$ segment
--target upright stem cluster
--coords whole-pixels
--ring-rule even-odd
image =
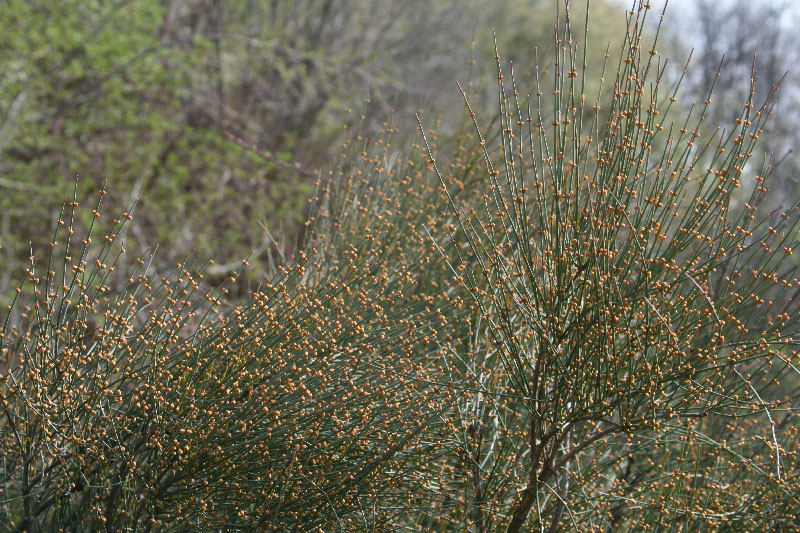
[[[792,416],[796,394],[798,304],[785,291],[798,291],[798,265],[791,254],[800,226],[796,208],[774,217],[756,214],[765,193],[763,167],[748,198],[741,194],[745,166],[772,110],[772,93],[762,104],[754,101],[756,74],[752,75],[750,96],[730,132],[700,133],[712,93],[677,124],[670,116],[681,80],[663,96],[666,66],[656,50],[658,28],[649,44],[643,33],[650,5],[639,1],[628,14],[628,27],[609,97],[598,96],[590,107],[585,91],[585,55],[572,31],[568,1],[556,32],[557,55],[550,70],[552,99],[546,104],[545,83],[537,70],[532,94],[523,99],[512,67],[507,78],[497,55],[500,141],[496,151],[481,142],[488,179],[482,207],[459,205],[436,167],[457,227],[450,236],[453,248],[471,252],[448,264],[478,305],[485,324],[486,346],[502,363],[502,387],[481,391],[486,398],[497,392],[523,398],[525,424],[517,425],[515,443],[527,447],[519,457],[528,467],[512,507],[507,531],[522,531],[532,513],[538,528],[575,526],[604,493],[607,502],[621,498],[657,516],[660,526],[714,513],[722,522],[747,519],[736,514],[725,489],[741,482],[742,470],[756,469],[747,454],[761,455],[773,465],[760,464],[757,469],[787,507],[798,507],[797,491],[785,489],[787,447],[773,430],[778,412],[785,423]],[[733,451],[725,440],[738,432],[762,432],[748,452]],[[655,453],[675,453],[675,440],[686,443],[674,462],[662,461],[660,475],[639,466],[645,461],[655,464]],[[765,514],[772,505],[748,492],[745,508]],[[496,466],[484,475],[493,478],[504,459],[481,449],[477,455]],[[686,482],[689,471],[711,470],[699,477],[714,480],[715,493],[707,493],[709,481]],[[638,472],[638,484],[617,482],[621,468]],[[663,486],[672,477],[687,485],[679,495]],[[464,93],[467,109],[480,136],[477,117]],[[629,524],[646,524],[639,513],[629,516]],[[792,385],[784,389],[777,385],[787,375]]]

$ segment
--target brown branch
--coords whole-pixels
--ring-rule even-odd
[[[476,417],[471,426],[470,431],[474,441],[474,451],[471,459],[472,465],[472,473],[474,488],[472,498],[473,512],[476,528],[479,533],[484,532],[484,518],[482,505],[483,495],[480,473],[480,451],[483,435],[478,429],[479,422]]]
[[[521,531],[535,502],[538,484],[546,482],[579,453],[598,441],[607,436],[627,431],[646,422],[674,417],[681,418],[702,418],[708,415],[707,411],[698,413],[668,414],[650,417],[641,417],[630,420],[623,425],[607,420],[596,420],[612,425],[612,426],[593,435],[569,451],[556,461],[555,457],[559,446],[559,441],[554,442],[548,457],[540,473],[535,475],[538,464],[539,450],[536,456],[532,453],[531,472],[529,482],[513,514],[507,530],[508,533],[513,533]],[[544,437],[548,440],[561,430],[552,430]],[[543,441],[538,447],[543,448],[548,441]],[[569,425],[575,424],[573,420]]]

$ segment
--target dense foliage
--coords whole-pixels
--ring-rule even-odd
[[[414,136],[413,114],[421,107],[434,114],[444,113],[451,125],[461,109],[453,79],[472,78],[478,87],[485,70],[491,72],[491,26],[502,27],[505,47],[527,58],[530,42],[550,43],[550,2],[450,0],[232,0],[152,0],[35,2],[8,0],[0,11],[0,212],[0,289],[4,306],[16,273],[25,268],[32,241],[36,250],[46,246],[55,218],[51,207],[70,195],[75,176],[79,174],[82,197],[107,184],[112,202],[122,206],[141,195],[136,218],[130,224],[129,244],[140,253],[159,245],[152,267],[163,276],[187,253],[221,259],[206,272],[216,284],[238,268],[238,258],[251,255],[251,268],[244,277],[256,284],[272,273],[267,262],[274,237],[287,252],[296,250],[316,176],[338,153],[343,125],[355,126],[366,113],[365,131],[374,136],[391,108],[402,125],[403,145]],[[593,15],[605,17],[596,38],[601,44],[591,59],[601,61],[602,49],[622,25],[617,10],[595,2]],[[80,215],[76,226],[85,232],[89,219]]]
[[[133,204],[105,223],[99,208],[81,210],[79,185],[57,216],[48,255],[32,258],[0,337],[0,527],[5,531],[390,530],[725,530],[787,529],[800,520],[798,392],[800,266],[792,252],[800,241],[800,207],[762,214],[769,161],[748,163],[772,111],[773,95],[757,102],[755,72],[748,97],[730,129],[702,133],[711,95],[680,113],[677,90],[656,47],[660,30],[644,31],[651,8],[642,1],[629,10],[619,52],[604,55],[609,65],[596,73],[586,66],[589,23],[559,7],[551,63],[519,75],[497,55],[497,107],[482,117],[482,94],[464,85],[465,118],[448,143],[438,140],[423,115],[416,143],[408,151],[396,148],[397,126],[366,121],[353,126],[337,165],[317,179],[301,244],[291,258],[273,245],[259,259],[274,273],[234,301],[228,296],[249,261],[237,266],[222,286],[211,290],[205,278],[214,265],[181,260],[170,273],[156,268],[150,251],[131,261],[122,239],[131,228]]]

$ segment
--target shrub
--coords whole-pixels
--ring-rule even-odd
[[[452,247],[470,254],[449,262],[455,278],[480,306],[481,326],[464,358],[480,387],[458,419],[467,429],[456,439],[464,457],[452,457],[451,470],[462,468],[460,521],[471,521],[478,530],[521,531],[529,521],[540,529],[667,529],[785,527],[798,521],[797,432],[793,417],[797,399],[798,265],[792,256],[800,226],[797,207],[771,217],[758,214],[767,168],[760,168],[748,197],[740,194],[742,183],[753,179],[743,171],[771,112],[772,95],[763,103],[754,101],[756,78],[753,72],[750,96],[732,129],[703,136],[700,132],[711,95],[677,124],[669,118],[679,83],[664,94],[664,67],[654,47],[641,35],[650,6],[642,1],[628,14],[628,28],[607,105],[585,103],[583,55],[571,30],[568,10],[557,29],[558,52],[547,83],[537,74],[531,97],[522,98],[511,66],[506,76],[498,59],[500,141],[497,155],[483,142],[488,182],[480,207],[448,198],[453,218]],[[465,97],[478,132],[478,121]]]
[[[302,250],[292,259],[273,257],[275,274],[238,307],[225,303],[226,287],[211,291],[202,280],[204,266],[181,262],[170,276],[151,280],[144,260],[119,291],[113,288],[128,208],[99,247],[74,235],[75,198],[62,210],[45,269],[32,262],[18,296],[25,312],[9,315],[2,338],[1,521],[12,530],[266,530],[357,529],[496,530],[739,529],[788,527],[798,520],[797,427],[793,422],[797,391],[797,263],[792,255],[800,226],[797,208],[770,216],[759,213],[768,165],[751,178],[745,166],[771,111],[771,102],[747,101],[731,132],[700,133],[708,100],[676,124],[669,120],[680,82],[665,92],[665,64],[641,33],[650,7],[642,2],[632,8],[610,95],[588,99],[581,38],[574,37],[568,9],[559,16],[554,69],[535,70],[531,97],[523,97],[511,66],[506,76],[498,56],[499,108],[485,131],[464,92],[468,122],[445,165],[437,163],[435,138],[421,126],[420,143],[408,158],[392,147],[390,124],[375,141],[353,134],[339,166],[319,180]]]

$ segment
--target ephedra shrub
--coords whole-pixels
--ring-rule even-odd
[[[50,531],[344,530],[380,528],[403,517],[410,497],[427,493],[426,460],[440,453],[434,438],[444,414],[457,401],[457,389],[438,379],[442,353],[454,353],[453,321],[458,313],[441,306],[439,295],[455,289],[423,226],[436,214],[436,184],[417,155],[403,160],[388,145],[393,130],[389,126],[379,141],[354,140],[346,145],[347,162],[321,179],[303,250],[292,260],[275,257],[275,274],[237,307],[226,301],[227,286],[213,291],[203,283],[204,264],[181,263],[169,274],[153,274],[147,260],[137,260],[138,270],[120,275],[124,233],[130,210],[121,213],[97,245],[90,236],[75,237],[77,197],[64,205],[46,260],[32,263],[19,290],[17,308],[9,308],[0,346],[0,449],[0,525],[10,531]],[[454,309],[469,307],[464,301],[449,306]]]
[[[372,142],[353,134],[341,163],[319,181],[302,253],[276,263],[276,273],[237,307],[225,302],[226,287],[210,291],[202,281],[203,265],[181,264],[170,274],[150,274],[147,262],[121,276],[117,266],[127,211],[98,245],[73,235],[74,198],[60,218],[48,259],[31,267],[1,338],[0,525],[9,531],[373,530],[667,530],[788,528],[800,519],[796,409],[800,278],[796,256],[800,209],[760,214],[769,165],[747,164],[773,104],[748,99],[732,130],[700,131],[711,97],[674,119],[678,83],[668,91],[663,60],[642,32],[650,6],[638,2],[631,11],[616,72],[598,74],[608,94],[586,94],[585,30],[574,37],[568,9],[559,16],[554,66],[534,72],[530,96],[498,58],[499,108],[484,121],[465,98],[471,132],[461,133],[447,163],[437,163],[435,141],[426,129],[408,158],[391,146],[391,126]]]
[[[479,386],[456,418],[452,455],[440,466],[453,482],[449,511],[441,504],[428,519],[435,523],[469,523],[475,530],[666,530],[788,528],[800,520],[797,405],[800,332],[800,278],[796,256],[800,219],[797,205],[772,215],[758,211],[765,194],[768,164],[747,164],[772,109],[774,89],[765,102],[755,102],[756,72],[751,79],[751,94],[731,128],[702,131],[711,95],[674,119],[679,80],[667,89],[664,62],[644,30],[651,5],[638,1],[628,15],[628,26],[616,72],[602,74],[608,95],[586,96],[585,32],[572,32],[568,1],[556,31],[557,54],[549,69],[536,70],[530,95],[519,85],[512,67],[503,68],[498,56],[498,146],[483,141],[485,188],[477,205],[449,194],[446,177],[436,169],[435,151],[426,146],[434,172],[440,175],[452,216],[452,236],[439,244],[455,261],[445,256],[455,278],[479,307],[480,322],[467,352],[460,354]],[[481,118],[464,98],[478,133]]]

